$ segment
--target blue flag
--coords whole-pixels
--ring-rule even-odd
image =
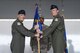
[[[42,23],[40,21],[40,17],[38,11],[39,8],[38,7],[37,5],[35,12],[34,19],[33,28],[35,24],[36,26],[38,21],[39,28],[42,32]]]

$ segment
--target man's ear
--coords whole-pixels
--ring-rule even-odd
[[[56,11],[59,12],[59,10]]]
[[[19,15],[16,16],[19,17]]]

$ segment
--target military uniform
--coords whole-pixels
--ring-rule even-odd
[[[25,36],[32,37],[34,37],[34,33],[31,32],[34,32],[27,29],[24,27],[22,22],[17,19],[17,20],[13,22],[12,27],[12,38],[11,47],[10,45],[12,53],[24,53],[25,41]]]
[[[40,39],[40,52],[43,53],[47,53],[47,50],[48,52],[51,46],[51,41],[50,36],[48,37],[44,37]],[[35,37],[31,37],[31,39],[30,43],[33,53],[38,53],[38,45],[37,38]],[[45,28],[49,27],[45,25],[42,25],[43,30],[45,30]],[[43,36],[44,36],[44,35],[43,34]]]
[[[43,36],[49,36],[49,34],[51,34],[52,44],[52,48],[53,46],[54,53],[64,53],[65,46],[66,44],[65,45],[66,42],[64,36],[65,31],[64,18],[62,16],[58,15],[56,16],[55,16],[51,24],[48,28],[44,30],[43,34],[45,35]]]

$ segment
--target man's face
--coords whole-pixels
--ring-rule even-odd
[[[54,16],[58,15],[59,12],[60,11],[55,8],[51,10],[52,15]]]
[[[25,18],[25,15],[23,14],[19,14],[18,17],[19,20],[23,22]]]
[[[43,23],[44,23],[44,19],[42,18],[40,18],[40,22]]]

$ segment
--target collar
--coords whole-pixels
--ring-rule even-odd
[[[52,17],[57,18],[61,17],[59,14],[55,16]]]

